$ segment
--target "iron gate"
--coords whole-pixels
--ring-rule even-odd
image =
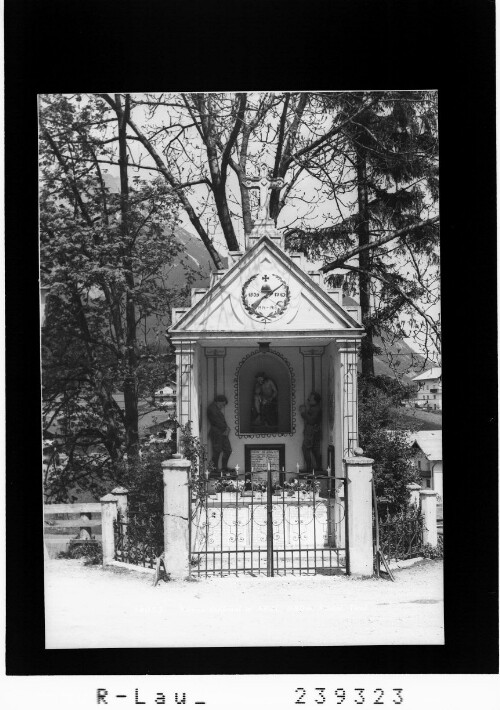
[[[349,574],[348,537],[348,504],[346,479],[322,474],[313,474],[298,478],[294,472],[269,470],[198,479],[191,489],[190,552],[191,574],[198,576],[242,574],[271,576],[280,575]]]

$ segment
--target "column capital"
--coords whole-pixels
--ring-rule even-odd
[[[348,353],[357,352],[360,347],[361,343],[361,336],[354,336],[350,337],[346,337],[336,338],[335,342],[340,353]]]
[[[161,463],[161,465],[164,473],[166,469],[176,469],[189,468],[191,464],[189,460],[182,458],[182,454],[174,454],[172,459],[166,460]]]
[[[437,492],[435,490],[429,489],[421,489],[420,491],[420,495],[426,497],[433,497],[437,496]]]
[[[179,346],[184,347],[193,347],[196,345],[197,341],[196,339],[182,338],[173,338],[172,336],[172,344],[177,347]]]
[[[374,462],[374,460],[370,458],[358,456],[352,457],[347,457],[343,459],[343,462],[351,466],[371,466]]]
[[[299,349],[300,353],[304,356],[309,357],[321,356],[324,352],[324,346],[313,346],[307,347],[300,347]]]
[[[101,504],[116,503],[118,502],[118,498],[110,493],[99,499],[101,503]]]

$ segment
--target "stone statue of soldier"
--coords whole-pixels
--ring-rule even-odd
[[[304,421],[304,436],[302,449],[305,463],[305,472],[317,471],[322,469],[321,450],[322,422],[321,397],[318,392],[311,392],[307,400],[307,405],[300,405],[299,411]]]
[[[229,469],[228,464],[229,458],[232,452],[232,448],[229,439],[229,431],[224,414],[222,410],[227,403],[227,398],[223,395],[217,395],[214,400],[207,408],[207,413],[210,425],[209,435],[212,445],[212,463],[215,469],[219,471],[234,471],[234,469]],[[221,467],[219,470],[219,459],[222,453]]]

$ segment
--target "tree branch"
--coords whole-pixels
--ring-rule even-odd
[[[321,272],[325,273],[337,268],[345,265],[345,262],[360,253],[372,249],[376,248],[393,240],[410,234],[425,227],[439,222],[440,218],[438,214],[437,216],[391,233],[390,235],[377,239],[369,244],[351,249],[342,256],[327,264],[320,268]]]
[[[385,284],[390,289],[394,291],[404,300],[412,306],[421,316],[435,333],[439,341],[441,340],[441,335],[435,323],[429,317],[415,302],[412,298],[407,295],[402,289],[384,277],[372,271],[365,270],[351,265],[344,265],[344,268],[348,269],[348,270],[363,274],[370,278],[374,278]]]
[[[247,98],[247,93],[238,94],[239,100],[239,105],[235,122],[229,138],[224,149],[222,154],[220,171],[221,175],[221,180],[225,181],[230,154],[242,126],[246,108]]]
[[[176,190],[183,207],[188,215],[193,226],[198,233],[209,253],[217,269],[222,269],[222,261],[207,233],[203,227],[191,204],[178,183],[172,174],[167,168],[164,162],[152,144],[142,133],[129,115],[127,122],[155,162],[159,171],[164,177],[170,186]],[[107,102],[111,107],[115,109],[115,103],[109,95],[105,94],[96,94]]]

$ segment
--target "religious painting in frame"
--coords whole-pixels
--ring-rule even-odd
[[[249,353],[240,363],[235,376],[235,401],[236,435],[247,438],[293,435],[295,428],[294,404],[295,400],[295,377],[287,360],[279,352],[268,350],[260,350]]]

